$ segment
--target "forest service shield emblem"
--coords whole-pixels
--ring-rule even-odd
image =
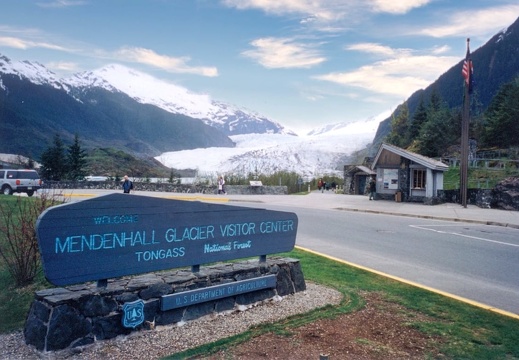
[[[143,323],[144,319],[144,301],[141,299],[134,301],[125,303],[122,308],[123,312],[122,322],[124,327],[129,328],[134,328]]]

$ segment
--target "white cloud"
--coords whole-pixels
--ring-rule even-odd
[[[511,24],[517,19],[519,12],[519,5],[506,5],[486,9],[465,11],[456,13],[446,17],[444,21],[445,25],[430,27],[417,31],[421,34],[437,38],[455,36],[480,36],[486,38],[493,35],[507,24]]]
[[[5,37],[0,36],[0,46],[2,46],[20,49],[39,48],[44,48],[53,50],[68,51],[63,47],[46,42],[30,41],[15,37]]]
[[[224,4],[230,7],[234,7],[241,10],[252,9],[260,9],[267,13],[277,15],[281,15],[298,14],[307,17],[307,21],[310,19],[320,21],[329,21],[336,20],[343,17],[347,13],[347,9],[354,7],[358,0],[348,2],[348,4],[341,0],[223,0]]]
[[[26,29],[14,28],[0,25],[0,46],[8,47],[25,50],[33,48],[41,48],[65,52],[88,57],[130,62],[145,64],[173,73],[185,73],[199,75],[209,77],[214,77],[218,76],[218,71],[216,67],[193,66],[189,65],[190,57],[172,57],[158,54],[152,50],[143,48],[123,47],[113,52],[107,51],[103,49],[92,49],[90,45],[82,43],[78,43],[73,47],[67,47],[50,43],[41,39],[54,38],[54,36],[41,32],[36,29],[24,28]],[[75,66],[69,63],[63,63],[57,62],[49,66],[59,70],[77,70]],[[8,36],[1,36],[2,32]]]
[[[214,67],[202,67],[190,66],[186,63],[190,61],[190,57],[182,57],[178,58],[158,54],[151,49],[125,47],[120,49],[115,53],[115,57],[121,60],[145,64],[159,68],[172,73],[187,73],[211,77],[218,76],[218,70]]]
[[[325,57],[321,56],[317,50],[313,49],[314,45],[304,44],[300,42],[296,42],[292,39],[267,37],[254,40],[250,43],[255,49],[242,52],[243,55],[256,61],[266,68],[309,68],[326,61]]]
[[[53,0],[55,1],[44,2],[40,2],[36,3],[38,6],[46,8],[61,8],[73,6],[77,6],[84,5],[88,2],[80,0]]]
[[[432,0],[373,0],[371,2],[374,10],[378,12],[382,12],[394,14],[404,14],[415,8],[421,7],[426,5]]]
[[[281,16],[296,14],[303,17],[301,23],[309,24],[313,23],[322,25],[322,23],[339,21],[348,18],[351,20],[358,20],[358,15],[365,11],[376,12],[381,12],[395,14],[404,14],[415,8],[421,7],[426,5],[432,0],[351,0],[347,1],[341,0],[222,0],[226,6],[233,7],[241,10],[254,9],[258,9],[270,14]]]
[[[392,56],[396,55],[396,50],[390,47],[374,43],[357,43],[359,44],[350,45],[346,47],[346,50],[351,50],[370,53],[375,54],[386,56]]]
[[[353,72],[339,73],[332,73],[316,77],[317,79],[324,80],[344,85],[356,86],[373,92],[404,97],[408,96],[414,91],[427,85],[429,83],[422,78],[409,76],[400,77],[389,74],[379,67],[369,66],[365,66]]]
[[[331,82],[346,86],[352,86],[364,89],[374,93],[391,95],[403,98],[410,96],[414,91],[427,86],[439,76],[448,69],[459,59],[451,57],[427,55],[413,55],[410,49],[393,49],[377,44],[364,43],[350,46],[348,49],[373,53],[378,55],[383,54],[388,55],[385,59],[368,65],[363,66],[353,71],[343,72],[335,72],[322,75],[315,77],[317,79]]]
[[[444,46],[440,46],[436,47],[432,50],[433,54],[437,55],[446,53],[450,51],[451,49],[451,47],[447,45],[442,45]]]
[[[69,62],[51,62],[46,64],[46,68],[47,67],[57,72],[63,71],[68,72],[77,72],[81,70],[77,63]]]

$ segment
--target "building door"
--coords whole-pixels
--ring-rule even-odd
[[[364,195],[366,187],[368,176],[358,176],[358,185],[359,185],[357,189],[356,194],[360,195]]]

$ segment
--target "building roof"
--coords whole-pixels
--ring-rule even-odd
[[[357,169],[369,175],[376,175],[376,172],[371,169],[367,167],[362,165],[359,165],[355,167],[357,168]]]
[[[369,168],[369,167],[362,165],[347,165],[346,168],[346,172],[350,174],[361,175],[376,175],[376,172]]]
[[[373,161],[372,168],[375,167],[381,154],[384,150],[389,151],[400,156],[433,170],[444,171],[448,170],[449,166],[440,161],[400,148],[396,146],[385,143],[382,143]]]

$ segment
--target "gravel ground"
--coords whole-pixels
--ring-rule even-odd
[[[343,296],[335,290],[307,282],[307,291],[283,297],[278,297],[254,306],[244,307],[228,313],[208,316],[191,322],[169,326],[157,327],[153,330],[136,332],[128,336],[103,341],[84,347],[44,353],[38,352],[31,347],[25,345],[22,332],[17,332],[5,335],[0,335],[0,359],[138,359],[156,359],[207,343],[243,332],[253,325],[263,323],[274,322],[295,314],[302,313],[330,304],[338,304]]]

